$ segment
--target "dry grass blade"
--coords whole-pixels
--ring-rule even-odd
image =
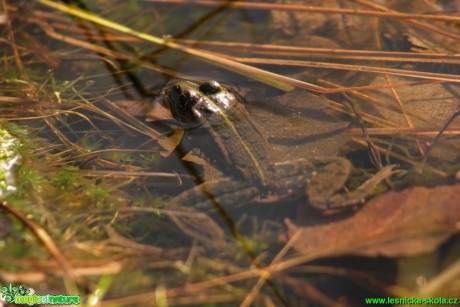
[[[425,128],[416,128],[398,127],[392,128],[394,127],[387,127],[383,128],[367,128],[369,135],[405,135],[428,136],[435,136],[439,134],[439,131],[437,130]],[[460,130],[447,130],[442,133],[444,135],[460,135]],[[360,130],[357,128],[351,128],[350,131],[354,134],[360,134]]]
[[[270,276],[266,270],[262,269],[260,273],[260,278],[252,289],[250,293],[246,296],[244,300],[240,306],[250,306],[259,293],[262,287]],[[270,265],[274,265],[282,261],[281,260],[288,252],[299,238],[300,232],[298,232],[291,237],[288,242],[284,245],[282,249],[275,257],[272,261]]]
[[[244,49],[246,54],[257,54],[281,57],[286,57],[309,58],[313,57],[339,59],[349,59],[378,62],[378,61],[395,62],[432,63],[442,63],[457,64],[460,60],[460,54],[445,54],[424,52],[424,53],[409,52],[385,51],[361,50],[341,49],[319,48],[296,46],[291,46],[271,44],[254,44],[234,42],[210,41],[178,40],[181,44],[194,45],[199,44],[213,49],[224,50],[235,52],[239,52]],[[124,37],[118,39],[124,41]]]
[[[458,116],[460,116],[460,111],[456,111],[452,116],[445,124],[440,130],[439,132],[433,140],[429,145],[427,150],[424,155],[419,167],[419,172],[421,173],[424,166],[432,149],[437,143],[442,135],[445,134],[445,133],[447,129]]]
[[[415,161],[404,156],[400,154],[390,151],[389,150],[379,146],[375,146],[375,147],[380,153],[388,155],[411,165],[416,166],[418,165],[418,161]],[[436,168],[431,166],[426,166],[427,168],[437,175],[444,178],[449,177],[447,173]],[[362,140],[357,138],[353,138],[353,141],[360,145],[368,147],[366,142]]]
[[[329,8],[317,7],[302,5],[275,4],[253,3],[239,1],[237,2],[232,2],[228,4],[230,7],[239,8],[246,8],[268,10],[282,10],[299,12],[322,13],[330,14],[353,15],[379,17],[388,17],[400,19],[414,19],[437,20],[457,22],[460,23],[460,17],[452,16],[443,16],[424,14],[403,13],[391,11],[384,11],[384,12],[364,10],[357,10],[334,8]],[[173,3],[190,4],[191,2],[187,0],[146,0],[149,2],[160,2]],[[193,1],[193,4],[202,5],[221,5],[222,2],[201,0]]]
[[[211,53],[184,46],[177,43],[153,36],[127,27],[82,10],[73,7],[47,0],[39,0],[37,1],[45,5],[62,11],[98,24],[126,34],[132,35],[141,39],[157,44],[182,51],[207,61],[214,64],[243,75],[250,76],[258,80],[283,90],[288,91],[294,89],[286,81],[293,81],[295,80],[263,70],[232,61],[215,55]]]
[[[69,262],[68,262],[51,237],[42,227],[27,217],[24,213],[8,204],[6,201],[1,201],[1,205],[4,210],[12,214],[17,218],[25,225],[32,230],[32,231],[43,244],[51,255],[65,272],[69,276],[69,280],[70,291],[76,292],[77,288],[75,282],[77,282],[78,278]]]
[[[211,280],[189,284],[184,287],[186,288],[173,288],[165,290],[168,298],[173,298],[188,293],[193,293],[200,292],[236,282],[260,277],[261,271],[258,269],[254,269],[243,272],[215,278]],[[304,263],[330,255],[338,253],[342,250],[346,250],[350,242],[344,242],[343,244],[319,251],[300,256],[270,265],[264,268],[264,274],[269,274],[269,276],[273,276]],[[155,300],[156,296],[156,292],[150,292],[141,294],[123,297],[118,299],[108,300],[104,303],[109,304],[128,304],[141,303]]]
[[[157,138],[162,135],[147,125],[135,118],[124,110],[117,106],[117,105],[106,99],[102,102],[114,112],[119,115],[131,124],[123,123],[127,126],[136,131],[154,139],[158,139]],[[106,116],[111,118],[114,122],[118,122],[119,119],[109,114],[104,112]]]
[[[67,43],[94,51],[112,58],[123,60],[128,60],[136,64],[158,72],[176,76],[181,78],[188,79],[192,77],[182,74],[178,74],[168,69],[157,66],[159,65],[154,65],[148,62],[140,60],[132,56],[130,56],[112,49],[107,48],[81,40],[80,40],[55,32],[53,27],[44,21],[40,19],[35,21],[49,36]],[[36,15],[50,18],[53,17],[41,12],[36,12]]]
[[[289,60],[269,59],[247,58],[232,58],[235,60],[245,63],[270,64],[272,65],[291,66],[304,67],[321,68],[336,69],[350,71],[369,72],[383,74],[389,74],[393,75],[434,80],[446,82],[460,82],[460,76],[451,74],[442,74],[409,70],[386,68],[357,65],[342,64],[304,61]],[[324,90],[323,93],[333,92],[332,91]],[[362,89],[366,89],[364,86]],[[302,86],[306,88],[308,87]]]

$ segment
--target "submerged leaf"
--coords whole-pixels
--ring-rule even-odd
[[[146,103],[142,101],[138,100],[120,100],[118,101],[113,101],[114,104],[123,109],[129,114],[133,116],[145,116],[148,110],[147,107],[148,107]]]
[[[316,225],[296,226],[289,218],[286,222],[288,229],[288,237],[292,237],[297,231],[301,232],[293,247],[304,253],[331,249],[331,256],[346,254],[375,257],[380,256],[392,257],[411,256],[432,251],[453,234],[460,231],[460,184],[450,186],[441,186],[433,188],[416,187],[397,192],[393,191],[380,196],[367,203],[363,208],[354,215],[346,219],[320,225],[315,221]]]
[[[174,118],[173,117],[170,110],[161,104],[159,103],[154,103],[152,107],[148,110],[147,115],[146,122],[151,122],[161,120],[171,120]]]
[[[172,135],[168,137],[161,137],[157,139],[158,143],[163,149],[160,153],[160,155],[164,157],[168,157],[176,148],[179,144],[184,134],[184,130],[180,129],[174,131]]]

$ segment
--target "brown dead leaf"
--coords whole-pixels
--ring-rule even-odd
[[[373,91],[372,94],[382,105],[377,105],[366,102],[359,104],[359,109],[364,112],[386,120],[402,127],[408,127],[410,126],[405,116],[409,119],[413,128],[423,130],[439,132],[445,123],[457,112],[458,106],[458,96],[460,92],[457,86],[446,84],[426,84],[422,85],[395,88],[393,93],[391,89],[382,89],[378,91]],[[438,142],[432,149],[430,153],[430,158],[434,158],[451,163],[455,162],[458,158],[458,149],[460,145],[458,138],[443,138],[442,142]],[[411,79],[397,76],[392,76],[390,79],[393,83],[407,82]],[[456,119],[447,128],[454,131],[460,129],[460,120]],[[377,76],[371,84],[373,85],[384,84],[385,80],[384,76]],[[403,115],[401,111],[394,93],[396,93],[401,102],[404,111]]]
[[[458,102],[457,98],[459,91],[457,87],[443,84],[425,84],[423,85],[402,87],[393,89],[403,104],[406,114],[412,121],[414,127],[427,129],[430,128],[438,129],[454,114],[458,107]],[[373,92],[374,96],[384,105],[394,107],[391,109],[376,105],[366,103],[361,106],[362,110],[373,115],[381,117],[387,120],[404,127],[408,125],[404,116],[399,109],[398,103],[391,89],[383,89]],[[391,76],[391,82],[396,83],[401,83],[414,81],[406,77]],[[386,80],[384,76],[377,76],[370,85],[385,84]],[[455,128],[460,126],[457,122],[450,127]]]
[[[288,237],[292,237],[298,231],[302,232],[293,247],[304,253],[316,252],[323,250],[331,250],[331,256],[348,254],[373,257],[380,256],[392,257],[411,256],[432,251],[453,234],[460,231],[460,184],[451,186],[441,186],[433,188],[416,187],[397,192],[392,191],[373,199],[354,215],[346,219],[328,223],[318,225],[296,226],[291,220],[287,219]],[[288,240],[284,236],[282,240]]]
[[[447,22],[437,21],[435,25],[437,31],[427,31],[426,26],[423,22],[418,22],[397,21],[393,20],[383,31],[387,32],[390,26],[402,33],[414,44],[414,51],[417,51],[420,46],[424,52],[451,53],[457,53],[460,47],[459,40],[454,36],[445,35],[442,31],[455,35],[459,32]],[[393,11],[405,12],[425,14],[434,14],[442,12],[448,15],[458,11],[460,7],[458,1],[421,1],[404,0],[400,1],[393,1],[389,7]],[[425,26],[420,26],[421,23]]]
[[[171,113],[169,109],[165,107],[160,103],[156,101],[152,103],[147,103],[146,101],[136,100],[120,100],[112,102],[119,107],[124,110],[129,114],[133,116],[140,117],[146,117],[146,122],[152,122],[162,120],[172,120],[173,118]]]
[[[373,19],[355,15],[323,14],[315,14],[311,12],[301,11],[292,11],[274,10],[271,12],[272,22],[270,26],[272,43],[278,44],[336,49],[340,49],[340,46],[347,47],[360,48],[360,46],[372,44],[373,31],[362,31],[363,28],[370,29],[370,25]],[[317,0],[291,0],[288,4],[295,5],[301,5],[323,8],[362,9],[362,7],[351,2],[331,0],[327,1]],[[285,1],[278,0],[277,3],[285,3]]]
[[[161,120],[171,120],[174,118],[173,117],[170,110],[166,107],[159,103],[154,103],[152,107],[148,110],[147,115],[146,122],[151,122]]]
[[[164,136],[157,139],[158,143],[163,149],[160,153],[160,155],[164,157],[168,157],[176,148],[179,144],[184,134],[184,130],[180,129],[174,131],[172,135],[168,137]]]
[[[113,101],[112,103],[124,110],[129,114],[133,116],[145,116],[147,112],[148,108],[147,104],[145,102],[138,100],[121,100],[117,101]]]

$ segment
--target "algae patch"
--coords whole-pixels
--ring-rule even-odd
[[[14,178],[14,172],[13,167],[21,160],[21,156],[18,151],[20,144],[19,140],[14,137],[5,130],[0,129],[0,193],[0,199],[3,199],[9,195],[16,190]]]

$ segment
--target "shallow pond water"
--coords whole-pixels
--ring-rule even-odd
[[[1,283],[21,285],[38,293],[80,295],[82,302],[107,304],[210,305],[362,305],[366,297],[454,297],[460,286],[451,275],[458,271],[458,207],[454,200],[458,192],[459,138],[459,73],[457,52],[460,44],[458,5],[455,1],[425,1],[416,5],[411,1],[296,1],[271,3],[231,1],[78,1],[71,3],[38,0],[34,2],[9,1],[0,20],[2,60],[0,84],[0,121],[9,122],[2,138],[12,136],[20,145],[21,163],[15,163],[16,192],[0,195],[3,207],[0,216],[7,229],[0,228]],[[206,101],[213,111],[220,108],[219,99],[210,98],[217,90],[205,80],[217,80],[221,85],[218,92],[233,93],[238,105],[213,124],[192,132],[174,119],[169,108],[175,98],[166,98],[179,83],[178,112],[187,118],[198,109],[179,109],[184,105]],[[357,189],[387,165],[399,165],[373,183],[383,182],[358,197],[351,208],[318,210],[311,203],[336,203],[326,191],[336,189],[344,195]],[[376,194],[396,190],[375,199]],[[341,181],[349,178],[343,189]]]

